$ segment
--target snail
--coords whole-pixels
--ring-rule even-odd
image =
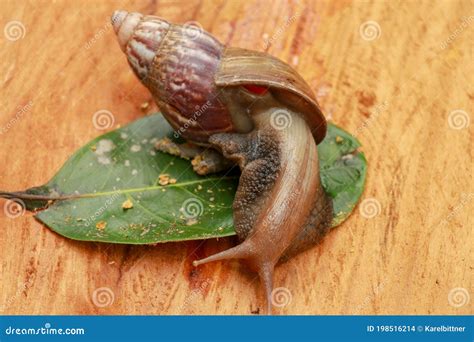
[[[240,166],[241,173],[233,205],[234,224],[240,243],[234,247],[194,262],[194,266],[225,259],[243,259],[259,276],[264,286],[268,313],[271,312],[274,267],[319,242],[329,229],[332,216],[332,200],[325,194],[320,180],[317,145],[326,135],[326,121],[311,89],[299,74],[286,63],[266,53],[224,46],[210,34],[194,26],[172,24],[157,17],[116,10],[112,16],[112,24],[120,46],[135,74],[151,93],[162,113],[177,134],[197,146],[195,150],[175,145],[169,142],[161,145],[159,149],[182,156],[193,157],[194,169],[200,174],[217,172],[229,166],[229,161]]]

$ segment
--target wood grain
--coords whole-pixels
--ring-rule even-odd
[[[346,223],[331,232],[323,243],[276,269],[276,285],[291,291],[291,303],[274,311],[281,314],[473,314],[473,178],[474,62],[474,1],[424,1],[181,1],[57,2],[2,1],[1,27],[16,19],[24,25],[25,37],[11,42],[5,34],[0,37],[1,171],[0,189],[19,190],[47,182],[74,151],[99,133],[92,124],[92,115],[103,108],[112,112],[119,126],[143,116],[139,105],[151,97],[131,72],[108,24],[111,12],[118,8],[158,15],[177,23],[196,21],[228,45],[264,50],[294,65],[316,91],[325,114],[360,139],[369,164],[367,184],[362,203]],[[257,278],[237,262],[212,263],[195,271],[190,261],[229,247],[231,240],[163,244],[158,246],[128,246],[76,242],[60,237],[33,219],[31,213],[13,219],[0,212],[0,254],[1,258],[0,314],[249,314],[258,312],[264,298]],[[102,287],[110,288],[114,297],[113,304],[101,308],[93,303],[93,292]],[[448,302],[448,294],[455,288],[464,288],[471,300],[458,308]],[[375,40],[364,40],[359,28],[367,21],[375,21],[381,29]],[[448,120],[457,114],[456,126]]]

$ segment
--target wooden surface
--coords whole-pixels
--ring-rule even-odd
[[[118,8],[156,14],[175,22],[197,21],[228,45],[264,50],[270,41],[269,53],[293,64],[315,90],[325,114],[360,139],[369,164],[365,199],[346,223],[331,232],[323,243],[277,268],[275,283],[291,292],[291,303],[274,311],[278,314],[473,314],[473,305],[473,154],[474,86],[474,1],[289,1],[184,1],[88,2],[54,2],[2,1],[1,27],[16,19],[25,26],[24,38],[12,41],[0,36],[0,140],[1,190],[19,190],[47,182],[75,150],[100,133],[92,123],[92,115],[103,108],[113,113],[116,124],[123,125],[143,115],[140,106],[150,95],[137,81],[120,50],[108,19],[113,10]],[[60,237],[33,219],[29,213],[15,219],[0,212],[0,262],[0,314],[255,314],[264,303],[259,280],[236,261],[210,264],[195,271],[191,265],[193,259],[230,247],[232,240],[164,244],[157,246],[128,246],[76,242]],[[360,27],[366,21],[375,21],[381,29],[374,40]],[[105,287],[114,300],[102,307],[95,297]]]

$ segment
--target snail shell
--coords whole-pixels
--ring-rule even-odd
[[[211,135],[217,132],[225,132],[242,131],[239,119],[232,116],[222,98],[220,90],[227,87],[237,87],[243,85],[256,85],[269,89],[276,98],[303,115],[308,123],[317,143],[322,141],[326,133],[326,121],[321,111],[314,94],[302,77],[289,65],[265,53],[237,48],[227,48],[208,33],[192,26],[176,25],[154,16],[143,16],[138,13],[130,13],[123,11],[116,11],[112,18],[113,27],[118,36],[119,43],[135,73],[149,89],[164,115],[175,130],[185,125],[190,125],[185,134],[184,138],[197,142],[206,142]],[[200,115],[198,123],[195,116]]]
[[[212,76],[217,72],[224,48],[215,38],[204,32],[197,32],[195,27],[175,25],[153,16],[142,16],[136,13],[127,14],[121,11],[114,14],[112,21],[122,49],[126,54],[128,61],[135,73],[149,89],[160,109],[171,125],[176,130],[185,125],[189,126],[184,137],[195,142],[207,142],[209,136],[216,132],[229,132],[234,130],[229,112],[224,104],[213,94],[217,94],[217,87]],[[201,108],[205,108],[198,122],[194,118]]]

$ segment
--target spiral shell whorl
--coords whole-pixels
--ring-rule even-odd
[[[158,51],[164,37],[167,33],[170,27],[170,24],[156,17],[149,16],[144,18],[136,27],[133,34],[126,47],[126,51],[127,59],[138,77],[143,80],[148,77],[150,73],[149,71],[152,66],[154,58]]]
[[[233,131],[233,125],[227,108],[219,99],[219,92],[214,81],[214,77],[220,64],[224,47],[214,38],[205,31],[195,36],[190,36],[188,27],[179,25],[172,25],[155,56],[149,77],[146,83],[156,100],[160,108],[171,125],[176,129],[184,127],[183,137],[193,141],[206,142],[209,136],[217,132]]]
[[[126,54],[128,61],[136,75],[143,80],[148,76],[150,68],[164,36],[168,31],[171,24],[155,16],[143,16],[138,13],[128,13],[125,11],[115,11],[112,17],[112,22],[114,29],[117,34],[119,43],[122,50]]]
[[[141,20],[143,16],[138,13],[129,13],[125,11],[115,11],[111,19],[114,30],[116,32],[121,49],[125,52],[126,47],[136,27]]]
[[[227,108],[218,98],[218,90],[214,81],[214,77],[219,66],[224,48],[221,43],[205,31],[186,25],[174,25],[155,16],[144,16],[138,13],[129,13],[125,11],[116,11],[112,16],[112,23],[121,48],[126,54],[128,61],[134,72],[145,86],[149,89],[163,114],[175,130],[180,130],[180,134],[185,138],[194,141],[206,143],[210,135],[219,132],[233,131],[233,125]]]

